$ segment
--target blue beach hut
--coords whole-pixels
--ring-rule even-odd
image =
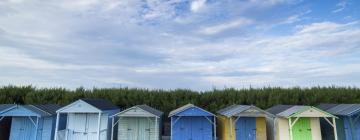
[[[57,115],[56,127],[55,134],[55,140],[110,140],[111,128],[111,121],[110,116],[111,116],[119,112],[121,110],[115,106],[109,101],[101,99],[80,99],[56,111]],[[62,129],[58,126],[63,122],[67,125]],[[61,118],[62,114],[67,116],[65,121]]]
[[[360,104],[322,104],[318,106],[318,108],[322,109],[340,118],[336,120],[336,125],[337,129],[338,137],[339,140],[360,140]],[[326,120],[321,120],[321,123],[324,124],[321,128],[322,132],[323,140],[333,140],[333,131],[331,131],[331,126],[327,124],[326,125]]]
[[[203,109],[192,104],[188,104],[184,106],[170,112],[169,117],[171,117],[171,140],[211,140],[216,138],[216,115],[213,114]]]
[[[25,105],[7,104],[5,105],[0,105],[0,120],[1,128],[0,137],[1,139],[18,140],[52,140],[54,134],[55,122],[55,111],[61,107],[57,105]]]

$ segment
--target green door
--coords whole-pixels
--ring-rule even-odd
[[[310,123],[310,119],[308,118],[299,118],[297,122],[295,124],[292,129],[293,139],[294,140],[312,140],[311,127]],[[295,117],[294,119],[293,117],[292,122],[295,121]]]

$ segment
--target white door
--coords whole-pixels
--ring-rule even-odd
[[[67,134],[68,140],[83,140],[87,139],[86,130],[86,114],[76,113],[72,114],[69,114],[68,119],[67,129],[68,128]]]
[[[87,140],[96,140],[98,139],[97,135],[98,129],[98,114],[87,114],[87,126],[86,131],[87,129],[86,133],[87,131]]]

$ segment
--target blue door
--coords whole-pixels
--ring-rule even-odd
[[[12,120],[10,139],[11,140],[33,140],[35,137],[35,127],[34,125],[28,117],[13,117]]]
[[[344,117],[344,127],[346,140],[352,140],[352,133],[351,130],[352,132],[351,128],[352,130],[351,126],[349,118],[350,119],[352,119],[348,117]]]
[[[360,140],[360,121],[358,118],[355,123],[354,121],[354,136],[356,139],[354,140]]]
[[[240,117],[237,121],[235,127],[236,136],[236,140],[256,140],[256,118],[252,117]]]
[[[212,138],[212,125],[210,121],[204,117],[202,116],[198,116],[200,117],[193,117],[192,120],[191,125],[192,123],[192,136],[191,140],[211,140]]]
[[[172,140],[191,140],[191,132],[192,127],[191,118],[189,117],[181,117],[179,120],[178,117],[173,117],[172,119],[173,123],[172,121],[173,128],[172,133]]]
[[[212,124],[204,117],[200,116],[198,117],[182,117],[173,125],[173,129],[172,140],[211,140],[212,138]],[[172,121],[174,122],[175,121],[177,117],[174,117]]]

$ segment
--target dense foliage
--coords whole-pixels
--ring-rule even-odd
[[[138,104],[147,104],[163,111],[166,113],[178,107],[188,103],[192,103],[213,112],[232,104],[252,104],[265,109],[274,105],[281,104],[293,104],[316,105],[320,103],[360,103],[360,88],[352,87],[324,87],[302,88],[280,88],[276,87],[260,88],[238,89],[228,88],[230,89],[219,90],[215,89],[211,91],[200,92],[182,89],[170,90],[155,90],[131,88],[95,88],[91,90],[80,88],[74,90],[70,90],[62,88],[36,88],[32,86],[25,86],[21,87],[15,86],[5,86],[0,88],[0,103],[37,104],[42,104],[53,103],[63,105],[68,104],[80,98],[99,98],[108,99],[121,108],[126,108]]]

